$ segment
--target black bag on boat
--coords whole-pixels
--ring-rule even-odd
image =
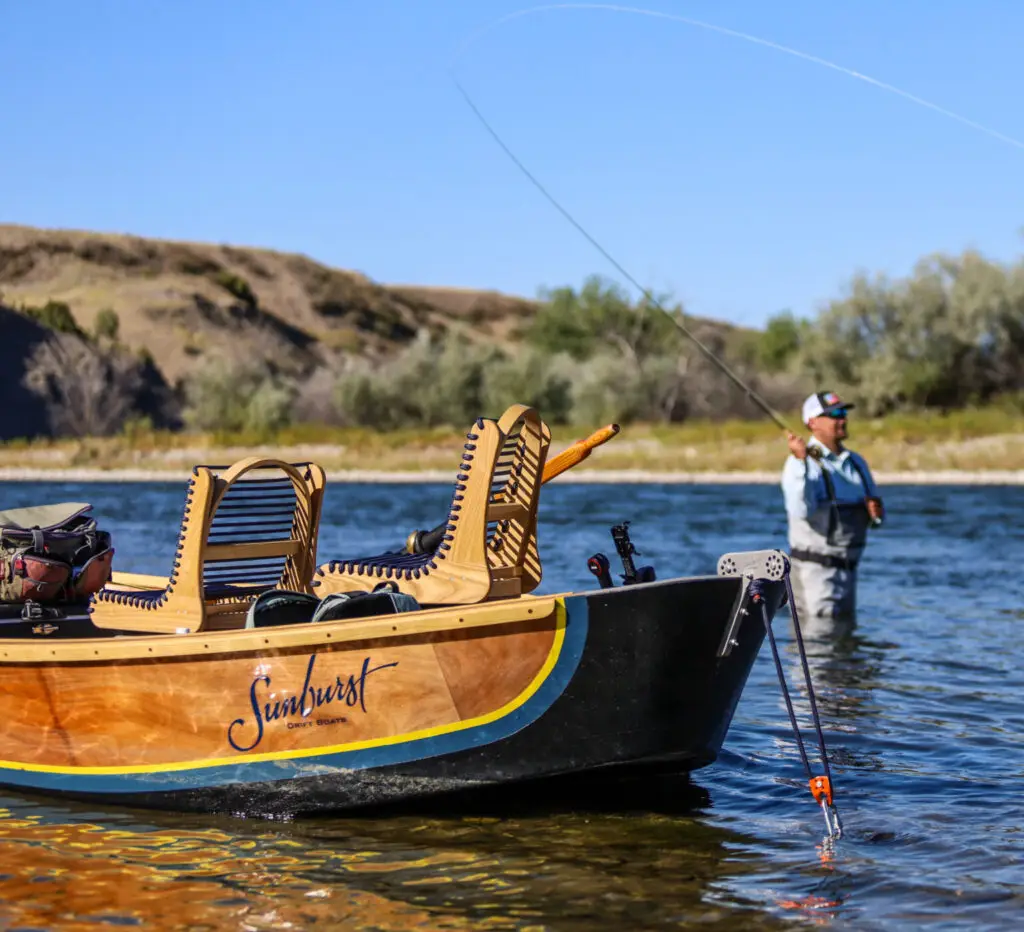
[[[293,624],[333,621],[348,618],[367,617],[419,610],[422,606],[410,595],[386,587],[372,592],[356,591],[331,594],[320,600],[316,596],[291,590],[273,589],[263,593],[252,602],[247,613],[245,628],[253,628]]]
[[[380,588],[371,592],[359,591],[336,593],[326,596],[319,604],[311,619],[313,623],[340,620],[349,618],[385,615],[418,610],[422,607],[412,595],[388,588]]]
[[[96,521],[86,514],[93,508],[89,503],[61,503],[0,512],[0,602],[18,603],[31,602],[83,601],[110,580],[114,552],[109,533],[98,529]]]

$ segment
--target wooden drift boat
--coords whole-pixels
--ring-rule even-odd
[[[0,612],[0,694],[6,713],[0,729],[0,783],[11,788],[138,806],[273,817],[358,807],[476,787],[598,771],[631,774],[699,769],[716,759],[764,634],[760,599],[770,620],[784,600],[787,558],[776,550],[724,555],[715,574],[548,595],[510,591],[541,580],[536,538],[536,502],[547,446],[522,442],[522,432],[542,425],[527,408],[516,410],[516,447],[533,465],[517,471],[517,454],[509,455],[510,421],[478,421],[470,432],[494,442],[456,482],[457,518],[446,549],[413,561],[407,552],[313,568],[325,474],[316,465],[249,459],[225,470],[197,466],[191,479],[174,568],[168,579],[118,573],[87,605],[7,606]],[[313,582],[333,579],[335,594],[322,599]],[[258,611],[284,597],[284,611]],[[493,541],[512,541],[496,559]],[[348,586],[345,573],[368,584]]]

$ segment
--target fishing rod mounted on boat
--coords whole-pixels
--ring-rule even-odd
[[[648,565],[636,567],[633,560],[633,555],[640,555],[630,538],[628,527],[630,523],[628,520],[611,528],[611,534],[624,570],[623,577],[623,586],[655,581],[656,577],[654,568]],[[597,578],[601,588],[611,588],[614,584],[611,577],[609,559],[602,553],[597,553],[588,559],[588,569]]]
[[[650,582],[655,580],[655,572],[652,566],[646,566],[636,567],[633,560],[633,555],[641,555],[630,538],[628,527],[631,521],[625,521],[621,524],[612,526],[611,532],[616,548],[624,569],[623,584],[628,585],[644,582]]]

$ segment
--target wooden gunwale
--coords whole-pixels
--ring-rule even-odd
[[[226,630],[185,634],[152,634],[50,641],[28,641],[21,639],[0,639],[0,665],[15,663],[100,663],[248,653],[354,643],[377,639],[387,639],[505,625],[555,616],[558,604],[572,593],[563,593],[541,597],[525,595],[507,603],[491,602],[454,608],[430,609],[412,613],[277,627]]]

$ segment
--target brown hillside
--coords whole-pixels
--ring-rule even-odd
[[[391,285],[387,288],[401,299],[416,304],[430,306],[444,313],[449,319],[461,321],[479,331],[483,337],[502,339],[508,338],[515,339],[519,329],[529,322],[537,308],[536,302],[523,298],[506,295],[500,292],[437,286]]]
[[[82,328],[90,332],[101,309],[113,309],[120,319],[120,341],[132,350],[148,350],[165,380],[173,386],[203,358],[221,352],[274,360],[278,368],[305,374],[341,351],[381,359],[397,350],[425,329],[432,334],[456,327],[474,340],[513,340],[536,311],[537,302],[496,292],[448,287],[380,284],[359,273],[327,267],[305,256],[266,249],[167,241],[127,235],[44,229],[0,224],[0,302],[10,307],[45,305],[49,300],[67,303]],[[701,331],[727,335],[735,329],[722,323],[691,318]]]
[[[109,307],[119,315],[121,341],[131,349],[147,349],[168,382],[174,384],[202,358],[219,351],[273,359],[285,370],[306,373],[338,352],[355,352],[373,358],[385,357],[423,331],[436,332],[455,327],[481,340],[509,337],[534,311],[535,303],[490,292],[381,285],[358,273],[330,268],[301,255],[262,249],[163,241],[130,236],[0,225],[0,298],[9,308],[58,301],[68,304],[82,329],[91,330],[99,311]]]

